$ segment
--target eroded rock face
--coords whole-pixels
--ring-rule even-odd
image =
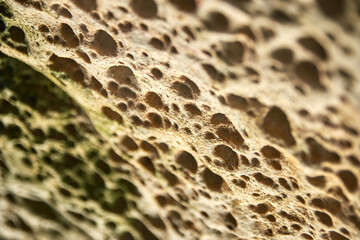
[[[71,0],[65,1],[5,0],[0,3],[0,52],[23,62],[0,55],[0,168],[1,172],[0,205],[0,239],[296,239],[356,239],[360,234],[359,167],[360,71],[359,26],[355,24],[360,18],[358,1],[323,0],[303,1],[222,1],[134,0],[130,1],[108,0]]]

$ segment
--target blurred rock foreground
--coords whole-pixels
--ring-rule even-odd
[[[360,239],[360,69],[360,2],[355,0],[272,0],[0,0],[0,240],[47,239],[122,240],[187,239],[191,240],[310,239],[340,240]]]

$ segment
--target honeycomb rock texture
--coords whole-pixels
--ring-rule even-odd
[[[187,239],[191,240],[310,239],[341,240],[360,238],[360,2],[355,0],[32,0],[0,0],[0,240],[26,239],[133,240]]]

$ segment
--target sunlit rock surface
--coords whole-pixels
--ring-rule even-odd
[[[360,239],[360,195],[359,188],[360,166],[360,3],[355,0],[300,0],[294,1],[230,0],[0,0],[0,239],[83,239],[87,240],[178,239],[202,240],[223,239]]]

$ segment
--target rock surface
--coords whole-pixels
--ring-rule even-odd
[[[360,239],[360,193],[359,189],[360,165],[360,70],[360,5],[359,1],[323,0],[272,1],[252,0],[64,0],[1,0],[0,5],[0,105],[0,239],[147,239],[331,239]]]

